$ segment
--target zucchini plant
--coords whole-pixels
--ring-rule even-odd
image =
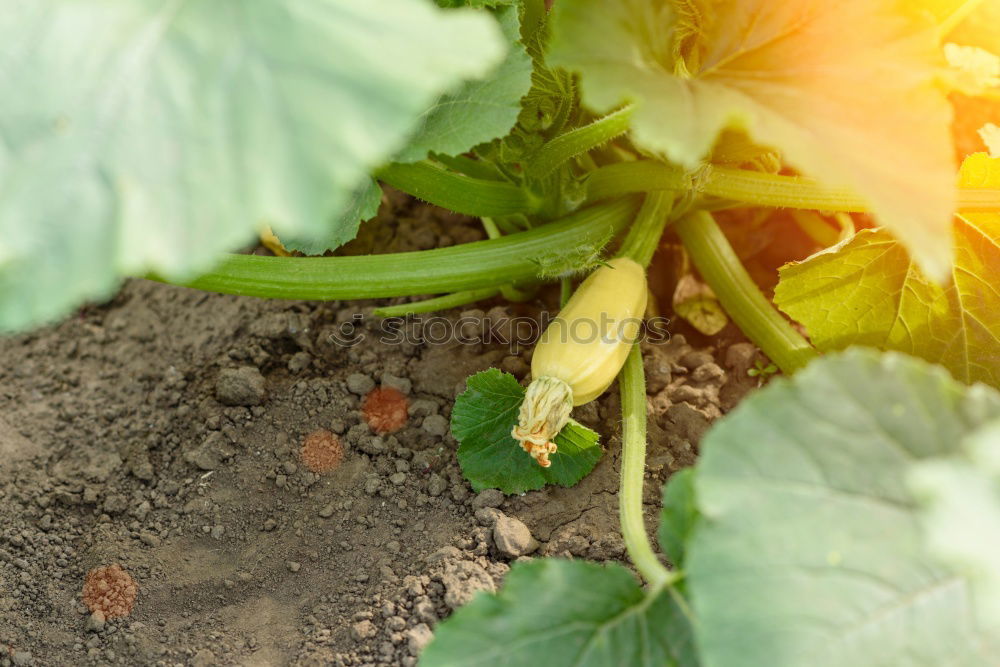
[[[996,516],[996,394],[982,385],[966,388],[914,359],[857,352],[815,361],[820,354],[858,345],[902,352],[942,366],[963,382],[1000,386],[1000,144],[1000,37],[997,0],[620,0],[383,0],[371,4],[342,0],[33,0],[13,2],[0,16],[0,85],[7,93],[0,109],[0,329],[25,329],[65,315],[80,302],[108,297],[125,276],[141,276],[216,292],[272,298],[321,300],[421,297],[379,310],[382,315],[428,312],[500,297],[520,298],[546,283],[560,283],[565,305],[535,350],[529,387],[494,368],[470,378],[451,415],[459,461],[472,486],[513,493],[581,480],[602,456],[597,435],[572,419],[572,407],[597,398],[618,376],[622,402],[621,524],[628,554],[647,585],[643,590],[624,568],[546,561],[516,566],[503,593],[478,599],[445,623],[424,664],[869,664],[978,662],[994,648],[996,569],[971,534],[966,499],[992,521]],[[675,476],[666,488],[661,547],[675,569],[665,567],[645,532],[642,519],[646,402],[637,334],[648,301],[647,268],[664,243],[680,246],[681,263],[700,273],[699,299],[713,299],[781,371],[794,377],[764,389],[712,432],[696,471]],[[356,256],[335,254],[378,209],[383,184],[482,222],[488,240],[426,251]],[[802,234],[819,252],[784,266],[770,281],[748,268],[740,233],[777,248],[785,235]],[[229,254],[261,236],[283,256]],[[597,323],[597,336],[585,341],[572,335],[576,323]],[[939,588],[925,608],[910,599]]]

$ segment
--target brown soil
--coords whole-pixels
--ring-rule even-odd
[[[279,302],[210,294],[134,280],[109,304],[89,308],[53,327],[3,340],[0,354],[0,665],[413,665],[437,623],[479,590],[496,590],[513,559],[543,555],[608,560],[625,558],[617,523],[618,399],[614,391],[577,411],[576,418],[600,431],[607,454],[594,472],[574,489],[552,488],[506,499],[496,491],[473,494],[455,462],[456,443],[446,429],[452,403],[467,376],[493,364],[525,378],[530,352],[496,345],[432,345],[416,340],[392,346],[379,341],[373,302],[331,303]],[[732,406],[755,383],[745,375],[757,352],[746,343],[696,349],[675,335],[669,343],[645,349],[652,412],[646,498],[649,529],[654,530],[661,485],[671,472],[694,461],[698,441],[712,419]],[[373,224],[360,244],[383,249],[411,249],[476,239],[475,227],[412,205]],[[139,587],[133,611],[122,619],[91,612],[82,599],[87,572],[119,563]],[[376,435],[362,416],[362,399],[375,387],[393,388],[409,400],[406,424],[393,434]],[[304,439],[322,429],[336,435],[344,450],[341,463],[322,475],[310,471],[301,458]],[[332,336],[358,312],[366,340],[349,348],[336,343]],[[477,318],[504,312],[496,301],[460,314]],[[510,551],[525,540],[503,538],[528,526],[530,555]],[[551,300],[546,299],[518,308],[534,313]]]

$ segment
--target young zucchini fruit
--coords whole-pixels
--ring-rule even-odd
[[[632,346],[638,338],[647,299],[647,288],[644,268],[632,259],[619,256],[589,275],[546,329],[534,351],[531,368],[533,378],[519,411],[519,423],[512,429],[512,435],[543,468],[550,466],[549,456],[558,450],[553,439],[568,422],[572,408],[595,399],[608,388],[623,366]]]

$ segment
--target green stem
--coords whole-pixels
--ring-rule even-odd
[[[519,213],[529,213],[537,210],[540,202],[526,190],[507,182],[475,178],[454,172],[427,161],[410,164],[393,163],[382,168],[375,174],[378,179],[415,197],[458,213],[475,216],[501,216]]]
[[[638,161],[614,163],[600,168],[590,173],[586,181],[587,192],[586,201],[592,202],[621,196],[632,193],[664,190],[679,191],[690,189],[692,185],[691,178],[682,170],[654,160],[640,160]]]
[[[624,133],[628,130],[632,112],[632,106],[627,106],[585,126],[573,129],[553,139],[544,145],[526,166],[525,173],[530,178],[539,179],[549,175],[564,163],[576,156],[595,148]]]
[[[828,187],[808,178],[713,166],[709,166],[699,175],[697,189],[704,194],[760,206],[827,211],[858,212],[870,212],[871,208],[864,199],[848,189]],[[957,195],[957,210],[961,212],[984,212],[1000,210],[1000,189],[972,188],[959,188]]]
[[[496,239],[424,251],[375,255],[289,258],[248,255],[228,255],[216,269],[186,284],[190,287],[208,291],[269,298],[325,300],[411,296],[472,290],[537,279],[540,258],[577,252],[581,248],[606,242],[631,222],[639,205],[633,197],[582,209],[560,220],[530,230]]]
[[[816,354],[815,349],[776,309],[760,290],[745,269],[723,233],[711,215],[704,211],[698,211],[679,219],[674,226],[695,265],[729,315],[746,336],[786,373],[791,373],[805,366]]]
[[[674,202],[674,192],[662,191],[651,191],[646,197],[634,223],[630,229],[618,253],[619,256],[629,257],[645,267],[649,265],[658,246]]]
[[[645,467],[647,406],[644,373],[639,345],[634,344],[619,377],[623,423],[622,448],[619,500],[619,515],[623,538],[629,556],[638,571],[653,589],[666,585],[677,579],[679,575],[668,570],[657,558],[646,531],[643,513],[643,495]]]
[[[564,307],[572,295],[573,291],[573,283],[571,278],[567,277],[560,278],[560,308]]]
[[[484,289],[462,291],[416,302],[378,308],[373,311],[374,315],[385,318],[392,317],[403,317],[407,315],[427,313],[454,308],[494,297],[501,292],[498,288],[482,288]]]

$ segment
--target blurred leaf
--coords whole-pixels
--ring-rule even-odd
[[[466,83],[457,91],[446,94],[424,114],[419,128],[406,147],[394,158],[401,162],[411,162],[426,159],[430,152],[452,155],[464,153],[478,145],[506,135],[516,123],[521,109],[520,102],[531,86],[532,61],[520,40],[518,7],[510,6],[495,11],[509,49],[505,61],[487,77]]]
[[[789,164],[828,185],[850,187],[868,200],[879,220],[902,240],[931,277],[943,278],[950,264],[949,220],[954,208],[953,170],[949,105],[936,79],[942,59],[935,27],[901,10],[895,0],[799,0],[791,3],[766,0],[622,0],[560,0],[553,9],[550,62],[581,72],[584,103],[605,112],[628,100],[635,103],[632,139],[643,148],[694,169],[707,156],[723,129],[744,128],[755,142],[780,149]]]
[[[1000,421],[994,421],[966,438],[964,442],[964,456],[923,462],[914,466],[909,478],[912,487],[925,505],[924,525],[931,551],[945,563],[969,579],[981,626],[996,631],[1000,628],[1000,560],[996,557],[1000,550]]]
[[[338,248],[356,237],[360,224],[373,218],[377,215],[381,201],[382,191],[378,183],[369,176],[351,195],[343,212],[335,216],[327,228],[327,233],[308,239],[288,239],[283,242],[287,249],[299,251],[308,255],[320,255],[327,251]]]
[[[679,569],[684,567],[686,545],[698,520],[698,510],[695,496],[694,477],[694,469],[687,468],[672,474],[663,489],[663,507],[661,511],[659,529],[659,541],[664,553],[672,564]]]
[[[472,667],[478,665],[516,667],[661,667],[697,665],[686,608],[678,593],[670,588],[646,595],[629,571],[618,565],[602,566],[588,562],[546,559],[514,564],[499,594],[481,594],[438,627],[434,639],[421,656],[421,667]]]
[[[690,274],[686,274],[680,278],[673,295],[673,308],[676,313],[691,324],[695,329],[704,334],[711,336],[717,334],[728,324],[729,320],[725,312],[710,287]]]
[[[957,215],[953,228],[956,262],[948,281],[943,286],[926,279],[910,260],[904,248],[883,231],[864,230],[849,242],[782,268],[774,302],[788,315],[805,325],[813,343],[822,350],[840,349],[857,344],[902,351],[943,365],[964,382],[983,381],[1000,388],[1000,296],[996,284],[1000,269],[1000,212]],[[1000,187],[1000,161],[980,153],[967,158],[960,175],[960,183],[967,187]]]
[[[920,509],[909,488],[908,475],[918,462],[955,453],[960,440],[1000,416],[1000,394],[985,387],[966,388],[939,369],[905,356],[859,349],[817,360],[790,379],[778,379],[751,396],[706,434],[695,476],[695,492],[700,515],[686,554],[686,580],[697,618],[696,639],[704,664],[740,667],[922,665],[985,665],[1000,652],[997,635],[980,633],[972,616],[968,583],[947,568],[937,565],[923,543]]]
[[[465,79],[486,74],[504,57],[504,43],[492,18],[469,11],[443,11],[422,0],[382,0],[372,3],[343,0],[225,0],[201,1],[18,0],[6,3],[0,17],[0,83],[6,100],[0,112],[0,180],[5,184],[0,194],[0,328],[26,327],[64,314],[81,300],[108,296],[122,275],[154,271],[170,279],[185,280],[211,267],[221,253],[251,241],[262,226],[269,223],[280,238],[329,237],[331,216],[346,209],[351,195],[371,170],[400,149],[433,99]]]

